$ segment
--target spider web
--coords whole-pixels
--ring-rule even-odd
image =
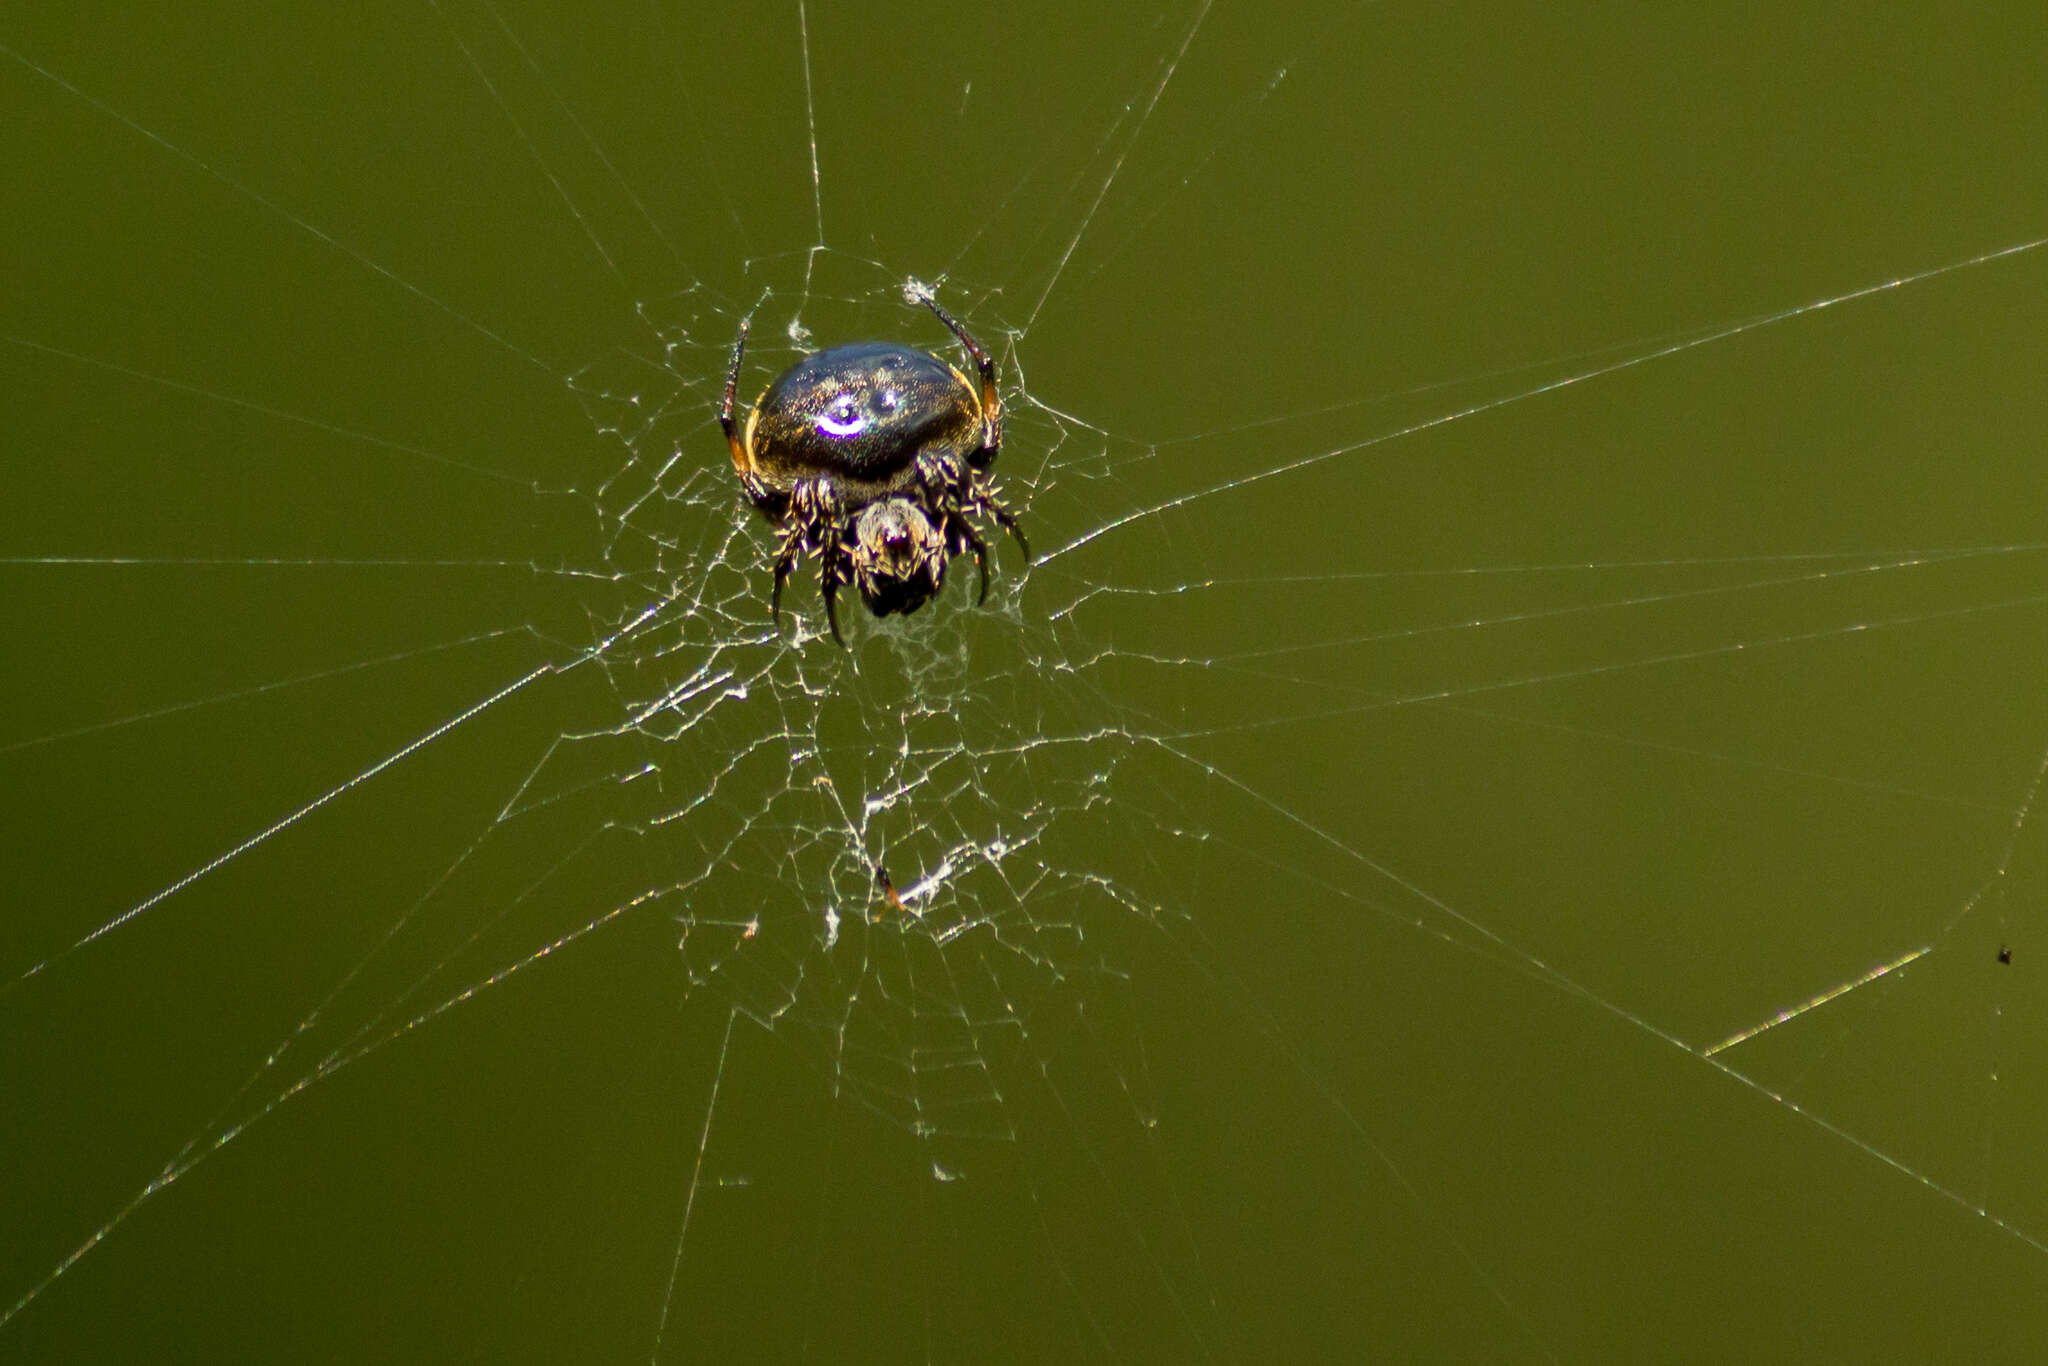
[[[221,1346],[202,1288],[218,1275],[245,1285],[253,1357],[316,1299],[341,1355],[719,1356],[1303,1357],[1382,1349],[1538,1359],[1643,1352],[1622,1305],[1662,1323],[1786,1283],[1765,1257],[1850,1263],[1791,1279],[1845,1349],[1890,1331],[1855,1279],[1912,1245],[1910,1304],[1977,1357],[2038,1344],[2048,1195],[2026,1157],[2041,1127],[2029,910],[2040,872],[2042,555],[2026,474],[2043,420],[2025,361],[2042,279],[2040,204],[1988,202],[1984,170],[1946,231],[1857,238],[1852,187],[1800,245],[1730,253],[1748,268],[1650,271],[1553,326],[1561,286],[1533,265],[1497,296],[1455,283],[1456,232],[1499,232],[1488,212],[1395,218],[1361,244],[1393,263],[1222,269],[1240,242],[1337,261],[1343,237],[1255,229],[1261,198],[1307,213],[1331,119],[1400,159],[1485,157],[1454,119],[1394,138],[1432,95],[1342,82],[1328,34],[1503,63],[1471,78],[1517,109],[1510,67],[1484,36],[1304,10],[1273,26],[1213,5],[1125,19],[863,18],[801,5],[700,23],[435,4],[379,15],[366,49],[305,19],[247,31],[0,32],[11,100],[73,185],[29,238],[55,284],[16,283],[9,386],[56,457],[23,474],[10,558],[25,668],[12,696],[18,865],[35,873],[0,985],[21,1126],[0,1335],[30,1359],[134,1355],[105,1325],[141,1305],[167,1341]],[[999,356],[1007,418],[998,476],[1040,555],[1027,569],[1003,542],[985,608],[960,584],[908,620],[854,620],[839,651],[802,576],[766,621],[768,532],[741,502],[709,418],[739,318],[754,315],[746,392],[808,349],[864,336],[951,345],[904,291],[922,281]],[[153,266],[237,282],[234,308],[161,317],[119,269],[126,239],[64,233],[65,215],[133,223]],[[1987,168],[2027,139],[1994,103],[1962,123]],[[947,73],[864,104],[877,61]],[[1545,36],[1630,49],[1647,35],[1564,22]],[[1044,125],[1019,73],[1068,70]],[[1940,87],[2002,68],[1935,55],[1922,70]],[[1406,267],[1420,303],[1357,314]],[[387,1299],[435,1302],[358,1341]],[[221,72],[217,99],[181,95],[182,71]],[[963,159],[960,123],[1007,134]],[[1752,1349],[1800,1318],[1758,1311]],[[375,106],[394,69],[425,94]],[[1736,1264],[1682,1250],[1702,1226]]]
[[[734,514],[729,475],[698,459],[706,404],[715,404],[736,318],[692,290],[641,310],[658,347],[586,366],[572,381],[599,430],[624,445],[627,463],[598,490],[610,564],[636,584],[659,590],[658,604],[611,625],[589,656],[624,723],[565,737],[527,797],[545,803],[559,780],[577,786],[593,761],[607,783],[631,774],[648,801],[612,818],[658,838],[678,871],[632,898],[678,921],[683,968],[692,986],[714,986],[756,1025],[818,1033],[834,1088],[918,1133],[1015,1137],[988,1062],[1028,1032],[1027,1008],[1051,986],[1117,971],[1087,944],[1086,922],[1114,910],[1156,921],[1165,908],[1112,871],[1059,853],[1065,827],[1092,823],[1118,784],[1119,749],[1149,743],[1158,733],[1107,701],[1057,630],[1027,624],[1012,557],[983,611],[864,623],[859,654],[831,651],[812,581],[789,596],[810,598],[787,637],[761,618],[762,561],[749,517]],[[753,348],[771,375],[825,337],[885,334],[922,283],[889,280],[879,264],[809,251],[792,260],[753,263],[755,277],[781,276],[793,306],[765,282],[758,307],[786,340]],[[1033,503],[1078,511],[1107,476],[1100,440],[1078,441],[1059,416],[1031,405],[1015,419]],[[1062,757],[1080,746],[1100,752],[1079,770]]]

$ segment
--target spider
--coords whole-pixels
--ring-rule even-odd
[[[913,293],[956,337],[979,368],[979,385],[934,353],[887,342],[853,342],[814,352],[789,367],[764,390],[742,428],[735,420],[735,396],[751,318],[741,319],[718,416],[747,500],[780,529],[770,613],[778,621],[781,592],[799,557],[808,551],[820,559],[821,590],[831,635],[844,646],[836,615],[836,593],[850,582],[876,617],[914,611],[939,592],[952,557],[972,552],[979,572],[980,602],[987,600],[989,550],[970,517],[991,518],[1015,539],[1028,564],[1029,544],[987,474],[1001,447],[1001,408],[992,356],[926,291]]]

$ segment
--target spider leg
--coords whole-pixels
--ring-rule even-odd
[[[985,604],[989,588],[988,550],[986,544],[974,531],[964,518],[955,516],[955,534],[966,549],[972,550],[977,563],[979,587],[977,606]]]
[[[840,583],[829,564],[821,572],[821,590],[830,632],[834,641],[842,647],[847,648],[836,617],[836,594]]]
[[[771,595],[771,620],[779,625],[779,606],[784,586],[794,566],[794,556],[786,553],[779,556],[774,567],[773,583]]]
[[[985,468],[995,460],[1001,441],[1001,407],[994,360],[981,344],[928,293],[923,300],[936,317],[954,334],[975,361],[979,373],[982,428],[982,447],[970,457],[970,463],[977,468]]]
[[[785,524],[774,568],[771,598],[771,620],[779,623],[779,605],[785,583],[793,570],[804,544],[804,524],[799,521],[792,521]]]
[[[950,454],[925,450],[918,453],[913,463],[916,475],[927,506],[937,505],[949,497],[957,498],[965,482],[965,475],[958,463]]]
[[[992,489],[984,484],[977,484],[974,501],[977,505],[1002,526],[1016,542],[1027,563],[1031,563],[1032,557],[1028,543],[1016,519],[996,497]]]
[[[820,586],[830,632],[836,644],[847,648],[836,616],[836,594],[841,585],[852,580],[851,561],[845,544],[851,529],[841,517],[823,517],[818,527],[817,535],[820,563]]]
[[[751,313],[741,319],[736,337],[730,366],[718,412],[719,420],[727,441],[736,472],[747,485],[750,496],[758,503],[759,499],[755,492],[757,481],[753,478],[746,449],[735,421],[735,393],[751,319]]]

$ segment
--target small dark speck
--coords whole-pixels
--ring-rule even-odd
[[[2012,961],[2012,952],[2009,946],[2001,946],[1997,954],[1997,961],[2001,964],[2009,965]]]

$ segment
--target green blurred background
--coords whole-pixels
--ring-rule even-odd
[[[0,18],[6,429],[0,959],[0,1360],[2040,1360],[2048,1330],[2043,774],[2048,250],[2040,7],[1178,6],[440,4],[87,6]],[[709,407],[738,317],[757,311],[755,385],[809,342],[937,335],[895,292],[925,278],[1000,352],[1012,422],[1000,467],[1040,556],[976,613],[960,588],[897,634],[765,639],[767,531],[739,515]],[[885,854],[928,920],[866,922],[862,859]],[[1737,1046],[1716,1044],[1909,954],[1910,963]],[[671,596],[679,601],[593,664],[591,646]],[[633,728],[635,702],[709,687]]]

